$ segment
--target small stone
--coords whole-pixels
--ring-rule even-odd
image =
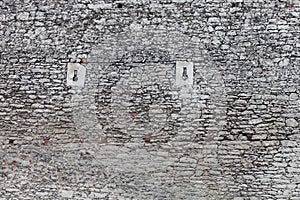
[[[251,175],[243,175],[243,178],[246,180],[255,180],[255,177]]]
[[[247,102],[248,101],[239,99],[235,101],[235,105],[247,105]]]
[[[48,194],[48,192],[37,192],[36,195],[41,196],[47,196]]]
[[[260,134],[258,135],[254,135],[252,136],[252,140],[263,140],[267,138],[267,134]]]
[[[253,119],[249,121],[249,124],[255,125],[261,123],[262,121],[263,120],[259,118],[257,119]]]
[[[50,137],[44,137],[43,140],[42,144],[45,145],[47,145],[49,143]]]
[[[150,135],[146,135],[144,138],[145,142],[150,143],[151,140],[151,136]]]
[[[224,43],[221,47],[221,49],[225,50],[230,48],[230,46],[225,44]]]
[[[133,23],[130,25],[130,29],[133,31],[139,31],[143,28],[140,24],[136,23]]]
[[[290,100],[293,101],[298,99],[298,94],[296,93],[291,93],[289,97]]]
[[[282,67],[287,66],[289,63],[289,58],[288,60],[287,58],[279,62],[279,66]]]
[[[219,18],[215,17],[210,17],[208,20],[209,23],[217,23],[221,20]]]
[[[169,153],[168,152],[158,151],[157,154],[157,156],[162,157],[168,157],[169,155]]]
[[[61,196],[64,198],[71,198],[72,197],[74,192],[69,190],[61,190]]]
[[[29,13],[27,12],[22,12],[24,13],[20,13],[17,17],[17,19],[22,20],[28,20],[29,18]]]
[[[292,118],[286,120],[286,125],[289,127],[297,127],[298,125],[298,123],[296,119]]]
[[[105,136],[101,137],[100,138],[100,143],[107,143],[107,137],[103,137]]]
[[[109,194],[105,193],[91,192],[92,193],[88,196],[91,198],[96,198],[103,199],[104,198]]]
[[[87,59],[86,58],[82,58],[81,61],[82,63],[86,63],[87,61]]]
[[[28,97],[31,99],[36,99],[36,95],[29,95]]]
[[[107,4],[103,3],[100,3],[102,4],[88,4],[88,8],[94,10],[94,11],[98,11],[102,9],[111,9],[112,8],[112,4],[110,3],[111,4],[105,3]]]
[[[244,198],[242,197],[234,197],[234,200],[244,200]]]
[[[137,116],[137,113],[136,112],[132,112],[131,114],[130,112],[131,117],[133,117],[133,118]]]
[[[19,192],[20,190],[16,188],[6,188],[5,190],[8,192]]]

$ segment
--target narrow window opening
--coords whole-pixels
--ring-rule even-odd
[[[183,71],[182,76],[183,80],[187,80],[188,79],[187,68],[188,67],[183,67]]]
[[[74,70],[73,82],[74,81],[78,81],[78,74],[77,76],[78,71],[76,70]]]

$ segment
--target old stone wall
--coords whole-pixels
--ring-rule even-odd
[[[5,0],[0,2],[0,141],[1,147],[0,199],[129,199],[262,200],[266,199],[300,200],[300,139],[299,135],[300,95],[300,1],[224,0],[205,0],[201,1],[183,0],[140,1],[78,0]],[[83,78],[78,70],[80,80],[72,79],[75,67],[86,70]],[[77,82],[84,81],[84,86],[76,86]],[[187,77],[182,73],[187,69]]]

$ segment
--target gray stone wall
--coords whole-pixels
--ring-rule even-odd
[[[5,0],[0,3],[0,50],[0,140],[1,148],[0,199],[210,199],[223,200],[300,199],[300,139],[299,134],[300,102],[299,93],[300,67],[300,1],[218,1],[214,0],[196,1],[151,1],[41,0]],[[68,66],[81,64],[86,70],[84,86],[67,85]],[[193,63],[193,84],[178,84],[176,67],[181,61]]]

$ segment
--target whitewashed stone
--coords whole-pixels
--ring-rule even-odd
[[[191,62],[177,61],[176,64],[176,85],[180,86],[187,85],[192,85],[193,83],[193,63]]]
[[[72,86],[83,87],[84,85],[86,73],[86,68],[82,65],[75,63],[70,63],[68,64],[67,79],[67,84],[68,86]]]
[[[64,198],[72,198],[72,197],[74,193],[74,191],[68,190],[61,190],[61,196]]]

